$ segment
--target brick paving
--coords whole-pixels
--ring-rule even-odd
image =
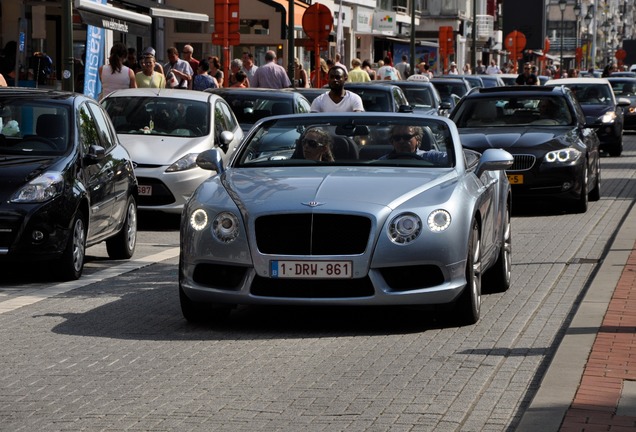
[[[635,244],[619,280],[598,333],[573,402],[568,411],[560,428],[560,432],[594,432],[599,431],[624,432],[636,430],[636,416],[618,415],[617,411],[625,381],[636,381],[636,244]]]

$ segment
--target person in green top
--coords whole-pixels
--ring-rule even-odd
[[[145,52],[141,61],[142,70],[135,75],[135,78],[138,88],[165,88],[166,84],[165,76],[155,70],[156,61],[154,55]]]
[[[370,76],[366,70],[361,69],[361,65],[362,63],[360,59],[354,58],[351,62],[352,68],[348,74],[348,82],[370,82]]]

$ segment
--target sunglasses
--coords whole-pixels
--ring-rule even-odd
[[[315,148],[322,147],[325,145],[315,140],[309,139],[304,139],[303,141],[303,145],[305,145],[311,148]]]
[[[414,134],[405,134],[401,135],[395,135],[391,136],[391,140],[396,141],[401,141],[399,140],[408,141],[410,140],[417,135]]]

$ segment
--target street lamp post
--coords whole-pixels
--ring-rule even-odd
[[[580,22],[582,9],[580,3],[577,2],[573,9],[575,16],[576,22],[575,31],[576,29],[575,37],[575,41],[576,41],[575,45],[576,49],[575,52],[576,58],[575,67],[579,70],[581,66],[580,45]]]
[[[589,51],[590,49],[589,40],[592,33],[590,30],[591,20],[592,22],[592,17],[590,13],[590,11],[588,11],[584,18],[584,22],[586,27],[586,34],[587,34],[585,43],[588,49]],[[590,58],[592,58],[588,56],[592,53],[588,52],[586,56],[586,68],[590,70]],[[592,63],[592,65],[592,70],[594,67]]]
[[[566,8],[567,4],[567,0],[559,0],[558,4],[561,14],[560,28],[561,32],[560,39],[560,76],[563,77],[564,65],[563,55],[564,45],[564,12]]]

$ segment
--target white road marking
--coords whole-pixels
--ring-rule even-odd
[[[135,270],[142,268],[151,264],[173,258],[178,256],[180,249],[176,247],[151,255],[138,259],[127,261],[123,263],[97,272],[89,276],[83,276],[79,280],[61,283],[45,288],[41,288],[21,291],[24,293],[14,297],[0,303],[0,314],[15,310],[21,307],[33,304],[56,295],[60,294],[117,276]]]

